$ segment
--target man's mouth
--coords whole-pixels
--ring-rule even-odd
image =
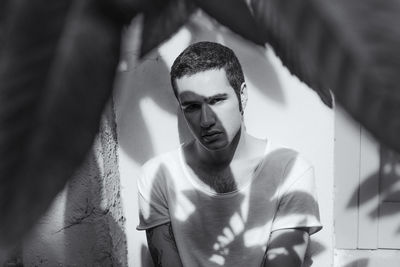
[[[203,132],[202,137],[210,137],[215,136],[220,134],[222,132],[216,131],[211,131],[209,132],[204,133]]]
[[[221,134],[221,132],[217,131],[211,131],[209,132],[203,133],[202,136],[203,140],[205,140],[207,142],[211,142],[216,140]]]

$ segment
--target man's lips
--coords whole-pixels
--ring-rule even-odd
[[[217,135],[221,133],[220,131],[208,131],[210,132],[206,132],[202,134],[202,137],[212,137]]]

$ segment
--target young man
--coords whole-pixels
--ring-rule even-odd
[[[180,146],[177,150],[159,156],[149,161],[144,165],[142,174],[138,181],[140,216],[139,230],[146,230],[148,244],[155,266],[237,266],[300,267],[303,262],[310,235],[321,229],[318,208],[315,195],[313,168],[294,151],[277,147],[268,140],[257,139],[246,132],[243,121],[243,114],[247,99],[246,86],[241,66],[232,50],[217,43],[199,42],[188,47],[176,58],[171,70],[171,83],[183,115],[193,136],[193,140]]]

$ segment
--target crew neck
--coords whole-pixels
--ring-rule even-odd
[[[193,176],[191,173],[194,170],[190,170],[190,166],[186,163],[184,155],[183,148],[186,144],[184,143],[180,145],[178,149],[179,159],[180,164],[184,174],[194,187],[198,190],[212,197],[221,198],[227,198],[232,197],[236,195],[240,192],[244,190],[257,178],[265,163],[266,156],[269,152],[270,148],[270,140],[268,139],[263,140],[266,142],[264,152],[260,161],[257,165],[254,171],[248,175],[253,177],[247,178],[245,183],[244,183],[236,189],[230,192],[222,193],[215,192],[209,189],[209,186],[198,178]]]

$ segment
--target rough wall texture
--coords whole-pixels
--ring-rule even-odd
[[[120,178],[118,168],[116,129],[113,103],[111,102],[104,113],[99,133],[85,162],[75,176],[67,185],[63,192],[59,195],[47,213],[41,220],[23,245],[23,260],[24,266],[127,266],[127,258],[126,239],[124,231],[125,219],[122,212],[122,204],[120,194]]]
[[[94,191],[93,198],[97,196],[100,210],[102,210],[102,215],[99,219],[101,220],[99,232],[103,234],[104,242],[98,242],[104,254],[108,256],[111,266],[127,266],[127,254],[126,239],[124,229],[124,220],[120,190],[120,179],[118,166],[117,145],[117,139],[115,117],[113,103],[105,113],[100,129],[100,134],[99,143],[96,147],[96,153],[100,170],[101,178],[98,184],[100,186],[98,195]],[[101,257],[95,259],[94,264],[103,266],[102,257]],[[96,190],[96,187],[92,187],[92,190]]]

